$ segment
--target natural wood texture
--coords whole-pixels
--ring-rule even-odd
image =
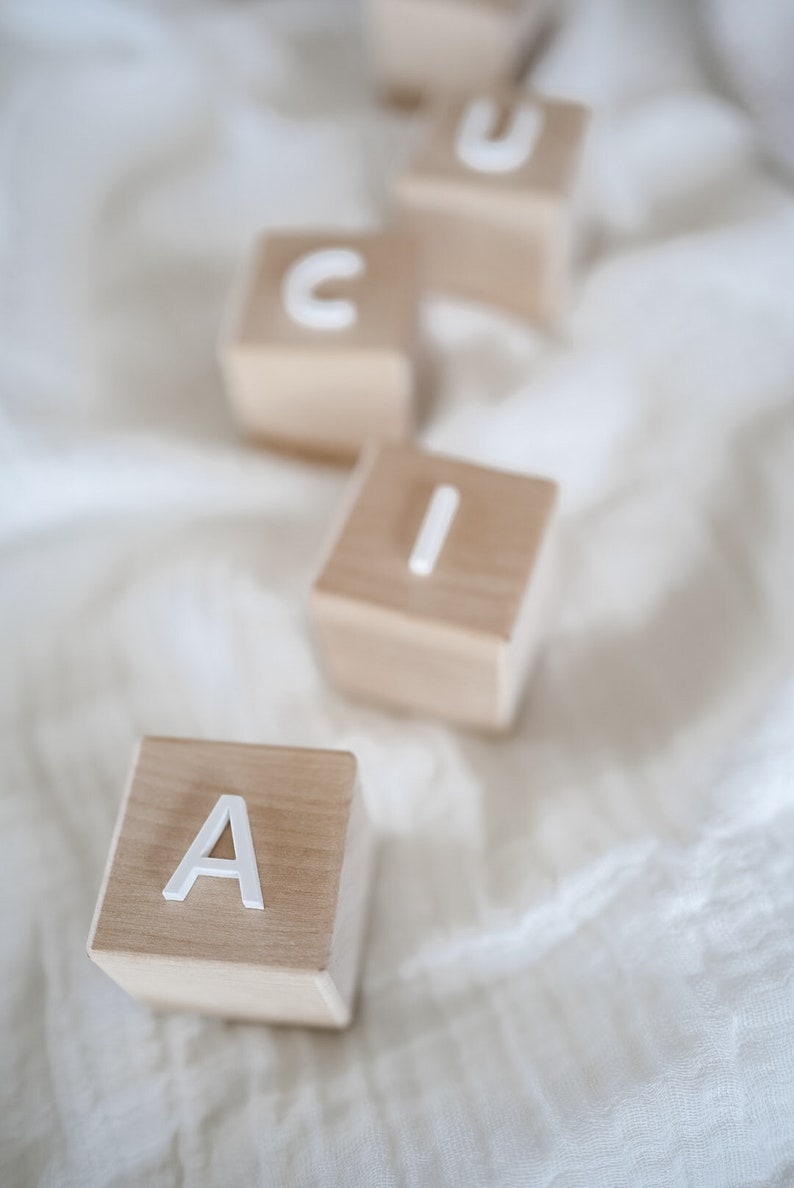
[[[371,58],[377,86],[384,98],[401,103],[414,103],[428,97],[467,90],[517,78],[549,8],[548,0],[367,0],[366,9]]]
[[[351,1021],[371,876],[373,836],[359,789],[355,757],[343,752],[147,738],[141,744],[121,811],[88,944],[90,957],[130,993],[154,1006],[270,1022],[342,1027]],[[200,876],[183,901],[168,902],[161,893],[222,792],[245,798],[264,901],[264,911],[243,907],[238,880]],[[228,827],[212,855],[229,858],[233,853]]]
[[[333,680],[346,692],[409,710],[424,712],[476,727],[498,730],[510,726],[522,693],[548,595],[544,574],[557,488],[551,480],[506,473],[427,453],[409,444],[386,444],[367,453],[354,477],[344,515],[311,592],[316,630]],[[410,572],[408,561],[433,491],[440,484],[449,484],[460,491],[460,504],[432,574],[419,577]]]
[[[366,441],[408,436],[414,427],[415,407],[419,257],[412,235],[394,230],[380,233],[267,234],[256,240],[250,262],[238,282],[220,348],[220,360],[232,409],[242,430],[250,437],[291,451],[353,461]],[[365,262],[365,274],[325,284],[318,289],[318,296],[353,301],[359,313],[355,325],[341,329],[310,329],[292,319],[283,304],[282,282],[290,266],[311,251],[346,247],[360,252]]]
[[[534,104],[543,113],[543,126],[536,147],[527,161],[512,172],[482,173],[466,166],[455,151],[458,131],[472,97],[441,99],[432,109],[427,136],[418,156],[397,183],[397,199],[402,226],[415,234],[422,244],[427,288],[498,306],[526,318],[550,321],[564,305],[570,269],[574,188],[588,121],[588,111],[583,105],[543,98],[520,91],[497,89],[481,94],[496,101],[506,122],[522,104]]]

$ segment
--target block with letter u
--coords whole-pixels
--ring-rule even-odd
[[[259,1021],[333,1027],[347,1026],[352,1016],[372,869],[373,836],[359,787],[355,757],[345,752],[155,738],[142,740],[122,807],[88,945],[90,957],[130,994],[154,1006]]]
[[[427,286],[443,292],[492,305],[532,320],[551,321],[563,308],[571,263],[577,175],[589,116],[588,109],[578,103],[551,99],[514,89],[496,86],[471,95],[442,98],[431,107],[426,140],[412,164],[397,181],[397,197],[402,225],[416,234],[422,246]]]

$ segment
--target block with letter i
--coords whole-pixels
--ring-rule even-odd
[[[415,233],[423,248],[427,288],[495,306],[531,320],[552,321],[564,306],[573,252],[576,180],[588,121],[588,109],[578,103],[543,98],[518,90],[496,89],[437,101],[430,112],[427,138],[411,166],[397,181],[397,199],[402,226]]]
[[[152,1006],[248,1020],[338,1028],[348,1025],[352,1016],[372,872],[373,835],[360,790],[355,757],[343,752],[145,737],[140,746],[120,814],[88,944],[89,956],[129,993]]]
[[[257,242],[232,304],[221,346],[221,364],[232,409],[242,430],[251,438],[295,452],[353,461],[366,441],[406,437],[413,431],[415,406],[419,257],[412,235],[394,230],[375,233],[266,233]]]
[[[344,692],[401,709],[434,715],[468,726],[496,731],[508,728],[514,719],[551,599],[553,525],[557,488],[551,480],[504,472],[429,453],[409,444],[389,443],[367,452],[354,478],[344,521],[334,537],[311,593],[316,632],[330,676]]]

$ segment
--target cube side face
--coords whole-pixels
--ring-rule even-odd
[[[342,1027],[352,1019],[370,913],[371,897],[370,893],[376,856],[376,835],[363,796],[360,784],[357,784],[350,810],[343,864],[339,882],[338,903],[327,973],[328,983],[325,987],[326,1000],[335,1008],[335,1016]]]
[[[334,352],[319,347],[302,352],[289,347],[230,348],[224,362],[230,401],[240,428],[249,437],[286,450],[352,462],[367,442],[409,437],[415,424],[415,364],[412,355],[386,351]]]
[[[337,687],[351,696],[408,712],[424,713],[473,728],[500,729],[505,726],[500,665],[501,641],[497,638],[447,628],[443,623],[420,620],[335,595],[328,595],[315,588],[311,596],[315,627],[329,673]]]
[[[132,997],[155,1010],[188,1012],[242,1021],[342,1029],[350,1023],[351,1014],[328,973],[244,965],[231,966],[222,962],[209,962],[99,952],[92,955],[97,965]]]
[[[172,1005],[228,1016],[343,1025],[349,1017],[329,973],[351,810],[358,794],[356,762],[348,753],[145,738],[121,814],[89,945],[89,955],[136,996],[163,1006]],[[264,910],[244,906],[239,879],[198,876],[182,900],[167,900],[162,893],[221,795],[241,796],[245,802]],[[229,835],[223,833],[211,856],[225,858],[235,853]],[[280,1018],[293,987],[294,1012],[302,1018]],[[367,893],[364,878],[347,891]]]
[[[428,96],[473,89],[512,77],[524,55],[532,28],[520,20],[515,4],[472,0],[462,3],[458,0],[369,0],[368,10],[369,36],[377,84],[387,98],[400,102],[415,102]]]
[[[531,581],[527,586],[504,657],[502,693],[502,718],[506,725],[512,724],[519,709],[528,684],[533,665],[549,622],[553,616],[557,592],[557,564],[559,531],[556,507],[550,516],[536,559]]]

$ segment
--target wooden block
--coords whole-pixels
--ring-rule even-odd
[[[367,20],[371,55],[376,84],[385,98],[400,103],[411,104],[428,97],[470,90],[518,78],[549,9],[548,0],[367,0]]]
[[[415,161],[397,182],[397,199],[402,226],[416,234],[422,244],[426,285],[432,289],[499,307],[523,317],[547,321],[555,317],[564,305],[570,265],[575,180],[588,120],[588,110],[580,104],[542,98],[519,91],[498,89],[440,101],[433,107],[427,138]]]
[[[396,231],[373,234],[267,234],[256,242],[251,263],[235,298],[221,350],[221,363],[232,408],[243,431],[253,438],[297,452],[353,461],[366,441],[403,437],[411,433],[414,421],[418,285],[418,253],[410,235]]]
[[[145,737],[140,746],[120,814],[88,944],[89,956],[129,993],[153,1006],[249,1020],[339,1028],[351,1021],[372,868],[373,836],[359,788],[355,757],[343,752]],[[205,825],[209,835],[202,842],[198,835]]]
[[[425,452],[411,445],[388,443],[364,456],[354,480],[345,517],[312,588],[312,604],[317,634],[332,678],[346,692],[400,708],[440,716],[462,724],[493,730],[504,730],[514,719],[548,600],[550,531],[557,489],[552,481],[489,469]]]

